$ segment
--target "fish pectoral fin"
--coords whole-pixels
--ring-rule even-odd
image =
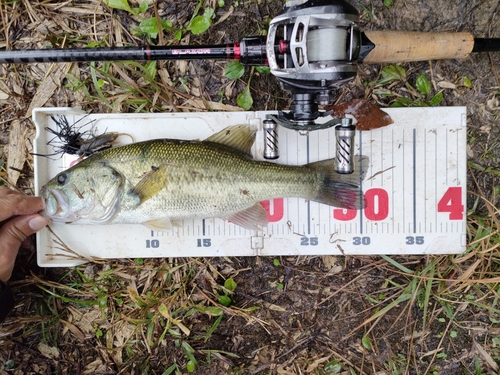
[[[169,231],[173,229],[173,227],[183,227],[182,222],[178,221],[170,220],[170,218],[167,217],[148,221],[144,223],[145,226],[150,229],[156,231],[163,231],[161,232]]]
[[[209,137],[204,141],[207,141],[222,144],[239,150],[251,155],[251,148],[254,143],[257,130],[255,126],[246,125],[242,124],[228,127],[217,133]]]
[[[166,187],[168,174],[167,167],[165,164],[157,167],[153,166],[151,170],[144,174],[141,179],[129,192],[130,195],[136,195],[139,199],[139,205],[146,201],[154,196]]]
[[[267,213],[260,203],[256,203],[256,204],[247,209],[231,215],[226,218],[233,223],[243,227],[243,228],[251,230],[261,230],[260,226],[267,226],[268,222],[268,218]]]

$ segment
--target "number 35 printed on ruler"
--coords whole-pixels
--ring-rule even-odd
[[[374,221],[381,221],[386,219],[389,214],[389,196],[386,190],[379,188],[373,188],[366,191],[364,195],[366,206],[363,211],[366,219]],[[449,220],[463,220],[464,214],[464,207],[462,199],[462,187],[458,186],[454,187],[449,187],[443,195],[437,204],[437,212],[449,214]],[[268,215],[269,222],[278,222],[284,217],[284,202],[283,198],[273,199],[273,206],[271,210],[271,201],[260,202],[266,210]],[[333,217],[340,221],[347,221],[354,220],[358,214],[358,210],[335,208],[333,211]]]

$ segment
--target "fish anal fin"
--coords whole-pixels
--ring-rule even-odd
[[[207,138],[205,141],[217,143],[225,145],[241,151],[251,155],[251,148],[254,143],[257,130],[256,126],[246,125],[242,124],[228,127],[217,133]]]
[[[165,217],[163,218],[148,221],[144,223],[145,226],[151,230],[164,232],[172,230],[175,227],[181,227],[183,226],[181,221],[170,220],[172,219]]]
[[[140,180],[129,192],[130,195],[136,195],[139,199],[139,205],[156,195],[159,192],[166,187],[168,174],[166,165],[162,165],[157,167],[153,165],[151,170],[144,174]]]
[[[260,203],[256,203],[256,204],[244,210],[231,215],[226,218],[233,223],[238,225],[246,229],[253,230],[261,230],[260,226],[267,226],[268,222],[268,218],[267,213]]]

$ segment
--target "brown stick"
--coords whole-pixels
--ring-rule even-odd
[[[466,32],[452,33],[437,33],[415,32],[391,31],[365,31],[365,34],[376,47],[364,58],[363,63],[370,64],[382,63],[420,61],[440,59],[459,59],[466,58],[471,53],[474,46],[474,38],[471,34]]]

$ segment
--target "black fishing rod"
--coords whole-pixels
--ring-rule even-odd
[[[76,62],[134,61],[185,60],[237,60],[246,65],[267,65],[266,42],[266,37],[249,37],[237,43],[222,45],[181,46],[145,46],[82,48],[7,50],[0,50],[0,64],[51,63]],[[436,37],[451,36],[453,40],[449,41],[454,48],[451,49],[451,54],[461,53],[452,42],[458,40],[459,44],[466,40],[467,50],[471,49],[469,53],[462,54],[456,58],[465,58],[471,53],[500,51],[500,38],[475,38],[469,33],[423,33],[413,32],[373,31],[361,34],[362,43],[358,63],[365,63],[376,64],[386,62],[396,62],[421,61],[431,59],[443,59],[443,55],[450,53],[441,51],[435,57],[427,50],[417,56],[414,54],[404,60],[400,55],[395,57],[383,50],[377,55],[370,52],[377,46],[379,50],[386,49],[389,44],[394,51],[403,45],[406,50],[416,49],[414,41],[409,39],[405,42],[395,42],[402,39],[403,34],[411,38],[421,38],[419,43],[424,44],[428,42],[436,43]],[[281,40],[273,49],[279,53],[287,53],[289,46],[285,40]],[[374,39],[379,38],[385,33],[386,44],[379,39],[377,45],[367,37],[367,33]]]
[[[500,38],[476,38],[468,32],[448,33],[437,33],[386,31],[359,31],[359,12],[344,0],[294,0],[286,2],[282,12],[271,21],[267,37],[251,37],[234,44],[205,46],[160,46],[50,49],[42,50],[0,50],[0,63],[80,62],[137,60],[141,61],[211,59],[222,60],[237,60],[246,65],[269,65],[271,73],[278,79],[282,88],[291,92],[292,100],[290,111],[280,113],[273,119],[283,126],[305,132],[339,124],[341,120],[335,119],[319,124],[315,120],[330,113],[317,110],[319,105],[328,106],[334,102],[334,92],[356,76],[358,63],[373,64],[431,60],[438,59],[464,59],[474,52],[500,51]]]
[[[265,38],[261,37],[244,38],[240,43],[221,45],[193,46],[164,46],[122,47],[78,48],[50,49],[4,50],[0,51],[0,63],[21,64],[21,63],[74,62],[115,61],[147,61],[170,60],[197,60],[201,59],[214,60],[237,60],[246,65],[266,65]]]

